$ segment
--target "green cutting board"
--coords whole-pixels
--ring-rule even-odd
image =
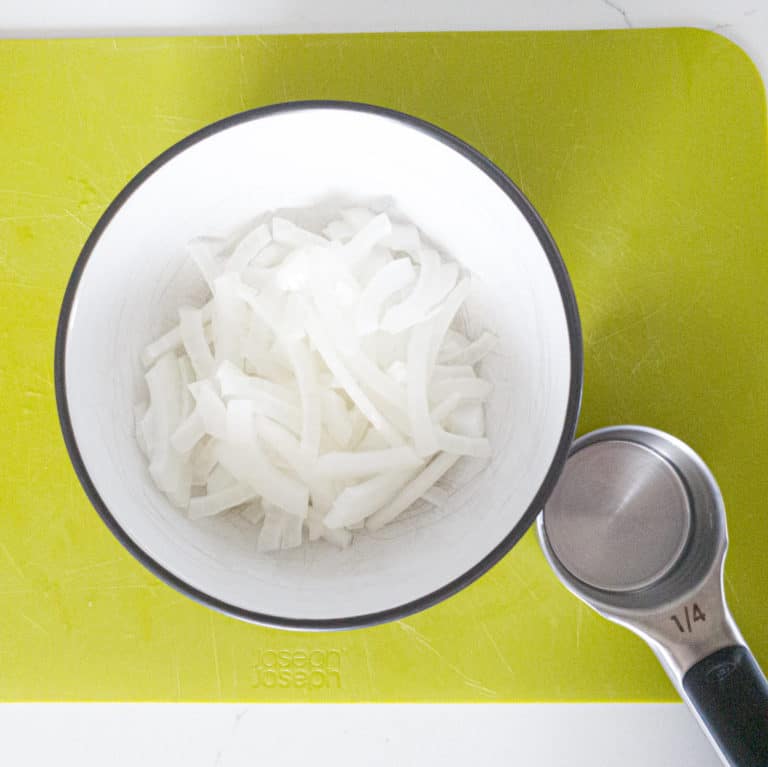
[[[634,421],[668,430],[692,444],[712,466],[726,498],[732,543],[727,565],[727,592],[735,617],[764,667],[768,665],[768,512],[768,354],[768,187],[764,88],[743,52],[719,36],[691,29],[609,32],[428,34],[0,42],[0,670],[0,700],[483,701],[672,700],[674,691],[648,648],[632,634],[601,619],[566,592],[549,570],[532,532],[491,572],[465,591],[420,615],[373,629],[331,634],[289,633],[242,624],[197,605],[156,580],[124,551],[92,510],[69,464],[58,427],[52,378],[54,333],[64,286],[87,234],[114,195],[152,157],[191,131],[230,113],[276,101],[318,98],[362,100],[406,111],[446,128],[486,153],[522,187],[552,229],[574,281],[584,326],[586,371],[581,430]]]

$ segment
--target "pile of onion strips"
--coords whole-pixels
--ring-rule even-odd
[[[462,456],[490,457],[483,406],[492,386],[477,374],[476,365],[493,347],[497,338],[487,331],[472,341],[456,329],[456,318],[470,290],[470,278],[423,241],[417,227],[359,207],[345,210],[318,235],[276,215],[234,244],[204,237],[189,243],[190,254],[210,289],[211,297],[202,307],[179,307],[177,325],[146,347],[142,356],[149,399],[136,407],[136,436],[157,487],[192,519],[236,512],[258,527],[258,551],[288,549],[320,538],[344,548],[358,529],[379,530],[420,499],[439,505],[446,494],[436,484]]]

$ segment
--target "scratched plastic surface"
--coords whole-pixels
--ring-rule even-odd
[[[443,34],[0,42],[0,616],[0,700],[492,701],[673,700],[676,694],[641,640],[590,613],[555,581],[531,533],[501,564],[463,593],[420,615],[370,630],[325,635],[289,633],[246,625],[198,606],[156,580],[123,550],[91,509],[70,467],[57,425],[52,378],[53,332],[65,283],[90,227],[125,182],[157,153],[196,128],[233,112],[276,101],[309,98],[356,99],[402,109],[437,123],[477,146],[518,182],[549,223],[572,275],[585,327],[586,381],[580,432],[623,421],[650,424],[680,436],[704,456],[722,484],[732,540],[727,567],[727,591],[735,617],[764,667],[768,665],[765,557],[768,485],[768,210],[764,89],[755,70],[739,49],[713,34],[688,30],[618,32]]]

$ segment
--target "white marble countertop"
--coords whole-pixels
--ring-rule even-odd
[[[587,29],[674,26],[693,26],[717,31],[742,46],[765,74],[768,69],[768,3],[764,0],[470,0],[290,0],[113,0],[6,0],[0,6],[0,37],[51,36],[229,33],[237,34],[258,33],[521,29]]]
[[[0,708],[0,740],[4,763],[16,765],[60,764],[82,767],[158,764],[164,767],[227,767],[258,764],[283,767],[309,764],[376,767],[386,765],[464,765],[473,761],[495,764],[579,767],[620,764],[624,767],[714,767],[720,763],[688,711],[681,704],[546,705],[292,706],[200,704],[6,704]],[[765,78],[768,71],[768,0],[396,0],[93,0],[7,0],[0,4],[0,37],[162,34],[316,32],[513,29],[582,29],[667,26],[694,26],[717,31],[745,48]]]

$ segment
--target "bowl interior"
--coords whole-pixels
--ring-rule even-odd
[[[343,620],[397,608],[428,597],[479,564],[519,526],[546,477],[563,435],[567,417],[573,414],[571,342],[562,296],[549,259],[537,235],[508,194],[477,163],[417,125],[383,114],[327,107],[287,109],[235,121],[158,163],[110,218],[87,257],[68,317],[63,376],[71,427],[85,471],[108,512],[133,543],[160,566],[196,590],[231,607],[274,619],[309,621]],[[184,243],[198,235],[231,234],[267,211],[285,209],[337,210],[341,205],[378,202],[412,220],[436,244],[474,274],[472,294],[462,320],[474,334],[487,327],[499,335],[501,343],[482,364],[495,389],[487,408],[488,430],[494,453],[489,465],[464,459],[446,479],[451,495],[444,508],[417,508],[377,534],[359,534],[351,547],[342,552],[323,542],[273,555],[256,554],[256,530],[233,514],[191,523],[154,488],[134,437],[133,406],[146,395],[139,355],[145,345],[175,322],[175,308],[205,295],[201,279],[185,258]]]

